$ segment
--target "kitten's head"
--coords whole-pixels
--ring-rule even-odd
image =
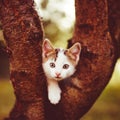
[[[59,81],[66,78],[71,76],[75,72],[75,68],[78,63],[81,50],[81,46],[80,43],[75,43],[71,48],[67,49],[63,50],[65,49],[58,48],[54,48],[51,43],[48,39],[46,39],[43,41],[42,50],[42,57],[43,63],[42,61],[43,69],[45,74],[48,79],[53,79]]]

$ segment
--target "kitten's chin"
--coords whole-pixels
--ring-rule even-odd
[[[64,80],[60,77],[55,77],[54,80],[59,81]]]

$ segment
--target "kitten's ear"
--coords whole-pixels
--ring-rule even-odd
[[[48,53],[51,53],[54,49],[50,41],[51,40],[46,39],[43,41],[42,48],[43,56],[46,57],[50,54]]]
[[[76,64],[79,60],[81,49],[81,44],[79,43],[75,43],[72,47],[68,49],[70,55],[73,60],[76,61]]]

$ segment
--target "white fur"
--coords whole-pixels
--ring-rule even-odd
[[[55,81],[59,81],[66,78],[71,76],[75,71],[75,66],[73,65],[72,64],[68,59],[66,55],[64,55],[64,53],[62,49],[60,49],[60,53],[59,51],[57,59],[55,62],[54,59],[49,59],[47,62],[43,63],[43,68],[45,73],[47,77],[47,78],[57,80]],[[61,73],[61,79],[54,78],[56,77],[56,76],[55,72],[56,74],[56,72]],[[51,68],[50,65],[51,62],[54,62],[56,66],[55,68]],[[69,68],[67,69],[63,69],[63,66],[64,64],[68,64],[69,66]]]
[[[52,104],[56,104],[60,101],[61,97],[61,89],[59,87],[58,82],[57,82],[53,80],[48,80],[48,98]]]
[[[62,49],[61,48],[59,54],[58,52],[58,56],[55,62],[54,58],[53,60],[52,58],[48,59],[49,60],[42,64],[43,66],[44,72],[47,78],[48,86],[48,98],[52,104],[56,104],[60,101],[61,97],[61,90],[58,84],[58,80],[59,81],[71,76],[75,71],[75,66],[73,65],[72,64],[68,59],[66,55],[64,55],[64,53]],[[69,68],[67,69],[63,69],[63,65],[66,64],[70,65],[69,66]],[[55,68],[51,68],[50,65],[51,62],[54,62],[55,64]],[[57,72],[62,74],[59,76],[62,78],[56,78],[56,74],[55,73]]]

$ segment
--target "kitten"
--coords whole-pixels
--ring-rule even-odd
[[[48,97],[49,101],[53,104],[58,104],[61,98],[61,90],[58,84],[58,82],[67,78],[74,74],[75,70],[76,70],[75,68],[78,63],[81,50],[81,46],[80,43],[75,43],[72,47],[68,49],[54,48],[51,43],[48,39],[46,39],[43,41],[42,48],[42,63],[43,69],[47,79],[48,87]]]

